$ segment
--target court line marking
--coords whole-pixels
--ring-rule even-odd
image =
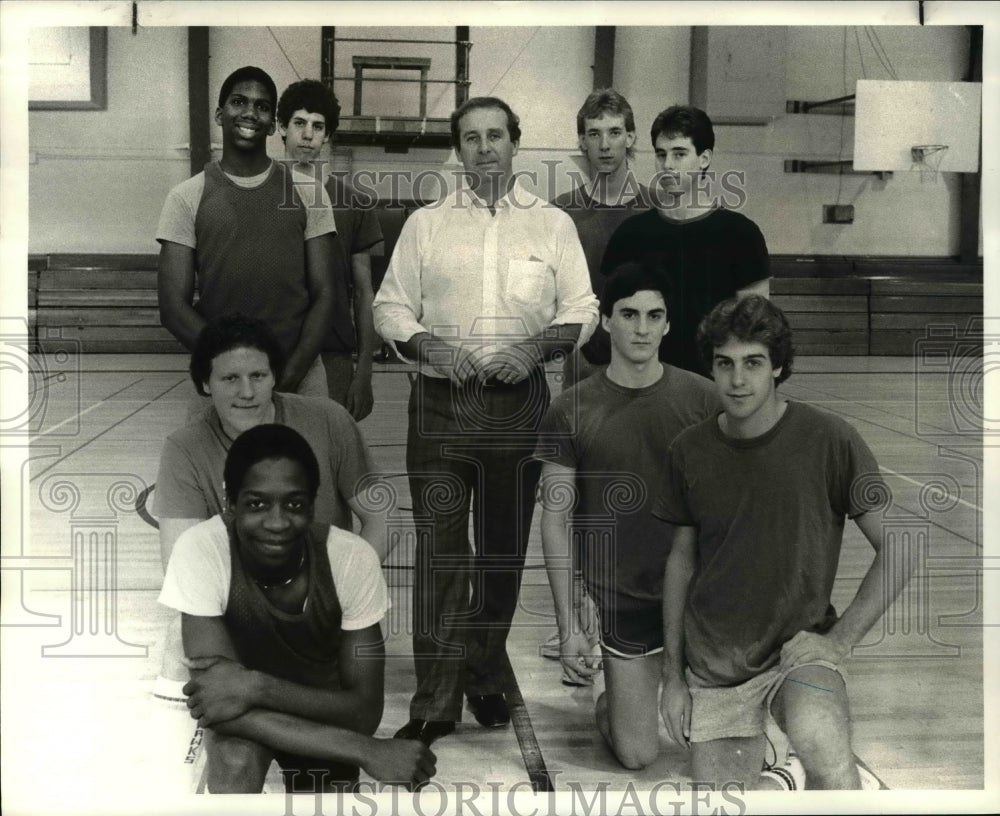
[[[842,410],[838,410],[837,406],[867,407],[897,419],[907,420],[907,418],[861,401],[849,400],[813,387],[804,388],[817,394],[823,394],[831,398],[827,410],[847,420],[854,420],[898,435],[909,441],[916,441],[931,445],[941,450],[953,450],[948,445],[928,440],[919,435],[896,429],[877,421]],[[880,470],[919,487],[924,484],[880,464]],[[934,526],[978,546],[979,542],[933,521],[930,521]],[[979,513],[983,512],[982,508],[948,492],[948,496],[957,502]],[[811,405],[813,400],[793,398]],[[903,505],[897,505],[906,509]]]
[[[32,443],[49,433],[53,432],[63,425],[70,422],[78,419],[103,404],[106,400],[103,400],[71,416],[30,438],[30,442]]]
[[[513,668],[507,656],[505,660],[506,665],[502,681],[504,692],[521,755],[533,792],[538,793],[554,792],[555,788],[547,768],[531,722],[529,714],[518,684]]]
[[[905,403],[911,395],[905,395],[897,399],[883,399],[871,401],[865,400],[852,400],[826,390],[829,386],[820,387],[798,384],[794,387],[827,397],[823,404],[831,406],[829,410],[841,416],[864,422],[902,436],[906,438],[934,444],[917,432],[902,431],[888,426],[867,418],[836,410],[833,405],[849,405],[866,408],[879,412],[889,417],[909,423],[914,422],[915,418],[881,407],[873,402]],[[918,401],[939,404],[950,404],[952,400],[942,399]],[[946,434],[947,429],[925,422],[926,426]],[[802,398],[791,397],[806,402],[812,403],[815,401]]]
[[[102,399],[98,402],[81,411],[71,416],[30,438],[29,442],[33,442],[50,433],[69,422],[76,420],[107,402],[114,397],[136,384],[143,381],[141,379],[134,381],[115,392]]]
[[[34,482],[38,478],[46,473],[54,467],[99,439],[160,399],[183,382],[183,379],[180,383],[176,383],[158,394],[133,411],[122,417],[104,430],[89,439],[81,445],[60,458],[36,474],[31,476],[30,481]]]
[[[884,466],[880,465],[880,470],[899,478],[916,486],[921,487],[925,484]],[[984,512],[982,508],[957,496],[953,496],[949,491],[948,497],[955,500],[958,503],[980,513]]]

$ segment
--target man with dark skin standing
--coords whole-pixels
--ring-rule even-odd
[[[190,351],[207,319],[238,311],[264,321],[276,335],[288,362],[279,389],[311,396],[326,396],[326,383],[319,351],[332,313],[332,291],[329,274],[335,222],[328,200],[296,189],[291,170],[269,158],[265,141],[275,130],[276,89],[270,77],[260,68],[247,66],[232,73],[223,84],[214,120],[222,129],[222,158],[169,192],[156,234],[161,245],[158,286],[161,323]],[[303,191],[311,190],[313,180],[306,178]],[[193,302],[197,283],[199,299]]]

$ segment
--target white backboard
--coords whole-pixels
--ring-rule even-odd
[[[919,167],[912,158],[911,149],[917,145],[947,145],[938,170],[945,172],[977,172],[979,168],[979,145],[981,121],[981,83],[879,80],[858,80],[856,89],[855,116],[854,169],[868,171],[917,171]]]

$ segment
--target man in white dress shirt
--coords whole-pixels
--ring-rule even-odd
[[[451,732],[461,716],[463,691],[478,722],[488,728],[510,722],[501,680],[507,668],[506,639],[517,600],[541,463],[532,459],[539,423],[550,401],[543,363],[584,343],[596,324],[597,310],[584,254],[571,219],[518,184],[511,165],[520,141],[519,119],[504,101],[491,97],[472,98],[451,115],[452,140],[465,168],[463,183],[443,200],[415,212],[405,223],[374,305],[376,330],[419,370],[410,398],[407,461],[417,536],[413,598],[413,646],[418,688],[410,704],[410,720],[396,735],[430,742]],[[473,514],[473,548],[468,535],[470,501]]]

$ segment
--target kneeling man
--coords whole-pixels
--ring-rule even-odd
[[[669,328],[666,279],[662,271],[630,263],[619,269],[604,289],[601,300],[602,325],[610,337],[611,364],[558,395],[547,412],[535,457],[542,460],[542,542],[556,609],[565,682],[581,684],[593,677],[597,726],[622,765],[635,770],[651,763],[658,754],[658,697],[662,659],[662,577],[669,547],[669,526],[651,516],[651,502],[660,492],[664,460],[670,443],[681,430],[712,415],[718,406],[710,382],[698,375],[658,361],[658,349]],[[600,654],[592,655],[587,612],[576,575],[581,575],[599,613]],[[605,684],[596,671],[603,661]]]
[[[224,513],[183,531],[171,555],[159,602],[182,613],[183,645],[194,678],[184,687],[192,717],[209,730],[207,788],[212,793],[260,793],[272,759],[280,763],[288,792],[348,791],[357,783],[360,766],[377,780],[417,785],[434,774],[434,756],[421,742],[372,739],[383,710],[384,645],[379,624],[389,603],[377,555],[361,537],[328,525],[312,525],[320,470],[315,456],[303,437],[287,426],[262,423],[241,434],[230,447],[223,472],[228,505]]]
[[[764,724],[769,710],[804,768],[806,788],[859,790],[861,782],[851,747],[849,710],[842,661],[878,619],[906,580],[906,567],[883,548],[880,512],[888,495],[875,458],[856,430],[839,417],[779,396],[776,387],[790,376],[793,356],[791,329],[782,311],[760,295],[719,303],[702,322],[698,334],[699,348],[712,374],[724,412],[679,434],[671,446],[665,490],[654,506],[654,514],[678,527],[667,563],[664,585],[665,646],[662,715],[672,739],[692,749],[692,778],[707,783],[741,782],[749,788],[769,786],[759,781],[764,754]],[[877,553],[853,600],[839,617],[830,601],[847,517],[852,518]]]

